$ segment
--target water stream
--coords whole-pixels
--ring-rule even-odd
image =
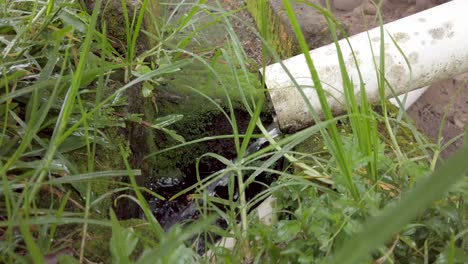
[[[155,198],[149,201],[153,211],[165,230],[167,230],[175,224],[189,220],[198,218],[197,201],[195,199],[184,202],[176,201],[160,201]],[[207,186],[206,190],[209,196],[213,197],[217,195],[218,187],[227,187],[230,177],[234,176],[234,172],[227,172],[223,177]],[[248,146],[242,158],[242,159],[256,152],[268,144],[267,138],[263,137],[256,140]],[[275,122],[267,128],[270,138],[277,138],[282,134]],[[238,159],[233,159],[232,162],[236,163]],[[218,172],[223,173],[223,170]]]

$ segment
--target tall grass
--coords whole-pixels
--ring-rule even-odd
[[[120,93],[131,86],[125,86],[102,101],[102,94],[97,96],[92,109],[87,102],[87,90],[83,89],[96,79],[100,79],[101,88],[112,69],[124,68],[125,64],[112,65],[105,60],[91,60],[93,45],[97,43],[101,48],[103,55],[111,54],[106,38],[95,30],[101,2],[97,0],[92,16],[83,18],[84,12],[79,5],[56,4],[52,1],[42,3],[36,2],[25,3],[3,2],[1,8],[7,12],[4,21],[6,28],[6,46],[2,53],[2,80],[5,86],[5,92],[1,94],[2,108],[2,147],[0,172],[2,176],[2,221],[2,261],[10,263],[17,258],[21,259],[21,243],[25,243],[35,262],[43,262],[43,252],[54,252],[58,244],[54,241],[58,225],[62,231],[64,224],[83,224],[82,243],[79,261],[84,260],[84,247],[88,224],[106,225],[108,223],[94,219],[99,215],[95,205],[111,194],[102,192],[102,197],[91,196],[90,184],[100,178],[108,178],[129,175],[139,175],[141,171],[95,171],[94,155],[97,144],[111,144],[104,134],[98,120],[111,118],[102,114],[96,119],[91,118],[104,109],[108,111],[112,107],[109,103]],[[86,148],[88,168],[89,173],[80,173],[68,152],[82,147]],[[24,239],[17,239],[14,234],[18,221]],[[89,27],[85,36],[78,30],[84,26]],[[33,225],[41,225],[40,230],[31,232]],[[60,200],[53,196],[64,199],[58,208],[54,205]],[[50,204],[45,207],[43,200],[50,199]],[[152,72],[137,81],[148,79]],[[70,191],[79,193],[71,198]],[[54,27],[60,23],[64,23],[61,28]],[[84,199],[85,205],[81,205],[80,197]],[[120,192],[129,188],[120,188]]]
[[[450,166],[460,170],[449,174],[455,176],[450,178],[443,178],[439,171],[412,190],[397,206],[386,209],[381,217],[363,227],[363,231],[357,236],[357,240],[350,240],[333,259],[334,263],[359,263],[367,257],[369,253],[379,245],[386,241],[406,224],[422,212],[422,208],[426,208],[435,200],[449,190],[449,186],[456,183],[466,174],[467,168],[462,165],[462,157],[465,150],[461,150],[453,157],[452,164],[440,169],[448,173]],[[377,174],[378,162],[382,162],[378,155],[379,138],[373,116],[375,115],[372,111],[365,95],[365,90],[359,69],[361,102],[356,101],[353,81],[349,77],[337,38],[336,28],[338,24],[329,12],[317,5],[311,4],[305,1],[297,1],[313,7],[324,15],[334,40],[341,72],[346,109],[349,116],[353,136],[357,138],[360,150],[368,159],[368,174],[377,188],[382,176]],[[330,137],[324,136],[326,146],[337,160],[342,173],[341,177],[346,179],[348,190],[355,199],[360,200],[351,171],[353,163],[349,163],[355,153],[345,151],[341,148],[342,140],[335,125],[328,127]],[[307,43],[303,36],[291,4],[289,0],[284,0],[283,3],[308,66],[324,115],[325,120],[331,120],[331,112],[312,59],[309,54]],[[387,84],[385,79],[384,36],[383,20],[379,10],[378,17],[380,21],[380,33],[381,45],[379,53],[380,60],[376,66],[376,72],[378,76],[383,120],[392,143],[398,161],[403,162],[405,158],[393,132],[387,110],[385,88]],[[430,188],[439,188],[440,192],[435,191],[428,195],[422,194]],[[299,85],[297,88],[305,100],[307,100]],[[394,226],[388,225],[382,229],[386,222],[394,224]],[[362,248],[355,247],[358,240]],[[309,111],[313,114],[313,108],[309,105]],[[436,182],[441,179],[445,184]],[[426,205],[418,204],[416,199],[420,202]],[[448,189],[440,188],[445,185]],[[380,2],[378,8],[382,7]]]
[[[188,263],[213,261],[210,256],[197,254],[200,243],[212,251],[217,262],[288,262],[361,263],[365,261],[390,262],[431,262],[446,259],[453,262],[466,260],[466,209],[464,202],[467,192],[466,174],[468,167],[464,159],[468,153],[467,144],[449,160],[441,161],[438,155],[428,156],[430,151],[415,155],[399,146],[394,127],[409,127],[413,137],[419,141],[414,148],[432,150],[413,126],[403,119],[394,120],[387,114],[386,101],[380,101],[382,112],[378,114],[367,101],[362,80],[350,80],[337,39],[337,31],[344,32],[328,9],[303,1],[297,1],[315,8],[325,17],[335,44],[343,82],[346,114],[333,118],[328,100],[289,0],[282,1],[306,61],[324,113],[322,121],[309,104],[310,111],[316,121],[314,126],[279,139],[270,136],[260,117],[266,103],[244,86],[256,86],[250,78],[247,56],[232,24],[236,22],[255,32],[262,41],[262,61],[258,66],[264,74],[267,59],[272,58],[283,66],[286,73],[291,75],[267,40],[267,14],[263,11],[260,32],[235,15],[240,10],[224,11],[221,4],[201,0],[172,3],[173,11],[160,18],[146,12],[147,1],[133,14],[128,12],[126,2],[121,0],[124,17],[127,49],[122,57],[111,47],[106,24],[98,26],[98,14],[101,10],[101,1],[96,1],[92,15],[86,14],[80,5],[56,1],[2,2],[2,55],[0,90],[0,174],[2,178],[0,192],[0,260],[6,263],[25,261],[44,263],[51,258],[86,261],[111,261],[117,263]],[[209,157],[219,160],[226,168],[203,179],[197,170],[198,183],[172,197],[163,197],[137,184],[135,177],[144,177],[138,167],[132,169],[128,161],[132,154],[124,141],[114,140],[112,130],[125,122],[116,112],[121,105],[123,92],[141,83],[158,84],[158,80],[193,64],[202,65],[223,92],[222,103],[191,86],[192,91],[205,99],[225,117],[232,130],[230,134],[195,139],[149,154],[146,159],[179,148],[216,139],[233,139],[237,159],[232,161],[216,153],[206,153],[193,162],[198,166],[201,159]],[[174,199],[190,193],[199,206],[200,218],[188,224],[177,224],[165,231],[152,213],[147,196]],[[211,57],[204,53],[201,36],[208,27],[221,25],[225,29],[226,40]],[[120,221],[109,207],[122,199],[128,199],[141,208],[143,218],[132,222]],[[275,197],[275,220],[267,226],[257,219],[254,208],[269,195]],[[229,174],[227,197],[209,196],[205,187]],[[382,45],[380,60],[375,66],[382,98],[385,85],[385,51]],[[235,113],[239,104],[250,116],[245,133],[241,132]],[[246,156],[249,145],[254,139],[264,136],[271,145]],[[213,243],[216,236],[231,237],[239,241],[231,250]],[[111,89],[112,72],[125,69],[125,82]],[[156,46],[137,54],[137,43],[142,34]],[[110,169],[100,165],[105,151],[118,154]],[[265,187],[252,200],[247,199],[246,191],[254,182]],[[377,128],[379,119],[385,125],[391,143],[386,145]],[[149,126],[160,130],[179,140],[178,134],[157,122]],[[259,175],[269,175],[279,179],[270,186],[258,181]],[[147,17],[155,32],[143,29]],[[225,229],[214,223],[218,218],[226,223]],[[222,74],[220,67],[229,70],[230,79]],[[262,0],[259,5],[265,10],[268,3]],[[349,123],[345,134],[340,124]],[[185,17],[176,15],[182,10],[187,10]],[[381,26],[381,40],[386,34]],[[234,100],[233,91],[241,97]],[[128,177],[130,184],[120,180]],[[105,192],[97,188],[106,185]],[[266,84],[263,77],[260,89]],[[100,256],[94,255],[95,246]]]

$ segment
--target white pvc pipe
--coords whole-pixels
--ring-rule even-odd
[[[398,100],[403,104],[403,109],[408,110],[424,93],[429,87],[427,86],[422,88],[421,88],[411,91],[406,94],[403,94],[398,96],[394,98],[390,98],[389,101],[391,103],[396,107],[400,107],[400,103],[399,105]]]
[[[393,97],[430,84],[436,81],[464,72],[468,71],[468,0],[455,0],[388,24],[384,25],[385,35],[384,39],[385,51],[385,73],[388,81],[394,89],[394,93],[387,87],[387,97]],[[295,131],[313,124],[314,122],[303,99],[294,84],[281,65],[277,63],[267,67],[265,74],[266,83],[278,120],[281,129],[286,132]],[[367,95],[370,101],[375,102],[379,100],[376,71],[374,61],[379,65],[380,37],[380,28],[375,28],[370,31],[358,34],[349,38],[357,59],[360,70],[363,76]],[[330,94],[328,101],[332,108],[334,113],[342,113],[344,100],[341,75],[334,43],[314,50],[310,51],[314,63],[325,90]],[[321,109],[305,59],[302,54],[283,61],[288,70],[305,93],[316,111],[321,114]],[[358,75],[350,47],[345,40],[340,40],[340,44],[348,71],[358,91],[359,80]],[[406,56],[411,66],[411,74],[404,57],[391,39],[392,36]],[[375,55],[372,54],[371,45]]]

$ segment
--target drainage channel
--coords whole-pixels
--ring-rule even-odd
[[[150,199],[149,202],[151,208],[155,216],[166,231],[176,224],[185,222],[191,220],[196,220],[199,216],[198,209],[200,201],[196,199],[186,199],[185,196],[169,201],[165,201],[155,198]],[[208,185],[205,190],[210,197],[220,196],[221,197],[226,196],[226,189],[230,178],[235,176],[233,171],[225,172],[226,168],[215,173],[220,175],[224,174],[221,178]],[[191,187],[192,183],[186,183],[182,185],[180,181],[168,179],[170,180],[159,181],[152,189],[166,197],[171,197],[183,189]],[[259,138],[249,145],[244,154],[243,159],[256,152],[262,148],[268,146],[268,141],[266,137]],[[275,122],[267,128],[268,136],[274,139],[280,137],[282,134]],[[252,197],[259,192],[260,187],[252,187],[254,188],[250,192]],[[266,184],[270,179],[258,179]],[[238,162],[238,160],[233,158],[232,163]],[[196,178],[192,175],[186,176]]]

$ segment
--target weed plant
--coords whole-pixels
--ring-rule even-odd
[[[467,195],[468,143],[448,160],[442,160],[438,154],[446,145],[429,143],[415,128],[402,110],[396,115],[389,114],[386,101],[382,99],[379,106],[371,106],[366,97],[362,80],[350,80],[337,39],[337,31],[344,31],[328,10],[305,1],[296,1],[314,7],[324,15],[336,45],[345,95],[345,116],[333,117],[312,59],[289,0],[282,1],[307,63],[324,112],[324,121],[308,106],[317,123],[313,126],[280,139],[272,138],[260,118],[264,100],[246,92],[242,79],[249,74],[249,61],[231,23],[242,23],[247,30],[257,31],[235,15],[238,10],[224,11],[218,1],[181,1],[161,4],[161,17],[145,11],[150,1],[141,1],[141,7],[131,13],[123,0],[126,50],[120,53],[114,48],[105,23],[97,22],[103,3],[95,0],[92,15],[77,1],[5,1],[0,2],[0,57],[0,177],[0,262],[67,263],[106,262],[123,263],[390,263],[468,263],[467,212],[465,202]],[[179,142],[171,148],[152,153],[148,157],[156,157],[166,151],[214,139],[232,138],[238,158],[234,162],[214,153],[206,153],[193,163],[207,157],[215,158],[226,165],[226,169],[199,180],[197,184],[175,196],[191,193],[192,198],[200,201],[200,219],[164,230],[155,218],[147,201],[148,196],[162,197],[137,183],[135,177],[142,177],[140,168],[131,168],[128,160],[132,154],[125,140],[118,132],[129,121],[147,124],[148,129],[160,130]],[[140,115],[121,116],[117,111],[127,102],[123,92],[130,89],[145,96],[157,96],[158,86],[168,74],[173,74],[196,62],[202,65],[216,79],[224,94],[224,105],[195,89],[225,116],[232,128],[232,134],[201,138],[187,142],[169,126],[183,118],[178,113],[147,121]],[[222,24],[228,39],[212,53],[205,51],[200,37],[206,28]],[[267,15],[264,11],[258,35],[263,44],[261,73],[265,68],[268,57],[286,67],[268,42]],[[144,217],[128,221],[120,221],[111,207],[126,198],[139,206]],[[244,191],[262,174],[276,175],[279,179],[249,201]],[[254,208],[268,196],[274,197],[274,220],[268,225],[259,220]],[[240,134],[231,89],[241,95],[240,101],[250,117],[246,133]],[[228,198],[210,197],[204,188],[227,174],[232,173],[228,183]],[[375,66],[381,98],[385,98],[385,51],[382,43]],[[268,139],[270,146],[249,155],[244,155],[251,141],[261,135]],[[155,45],[140,53],[136,53],[138,38],[142,34]],[[229,249],[213,242],[212,237],[232,237],[237,243]],[[219,62],[229,66],[233,78],[225,79],[219,71]],[[410,146],[402,146],[399,137],[402,130],[408,131],[406,139],[415,142]],[[124,82],[115,82],[115,72],[125,72]],[[198,245],[203,242],[209,253],[198,255]],[[227,226],[223,229],[214,223],[216,219],[223,219]],[[272,166],[283,159],[283,169]],[[381,39],[389,37],[381,26]],[[268,1],[259,0],[263,11]]]

